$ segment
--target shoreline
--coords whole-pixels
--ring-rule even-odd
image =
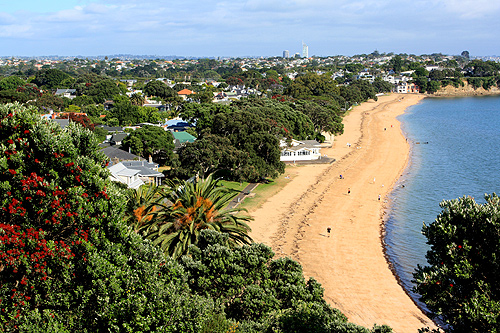
[[[384,238],[385,228],[385,211],[391,207],[387,203],[387,198],[409,162],[410,146],[403,135],[400,123],[396,118],[410,106],[416,104],[426,96],[421,95],[391,94],[355,107],[344,119],[346,131],[333,142],[332,148],[321,150],[337,160],[331,165],[300,166],[293,170],[298,174],[279,193],[269,199],[259,208],[249,213],[255,218],[251,236],[257,241],[271,246],[278,257],[288,256],[301,263],[306,277],[312,276],[320,282],[325,290],[324,296],[329,303],[343,312],[351,322],[370,328],[375,324],[387,324],[397,332],[416,332],[419,328],[427,326],[435,328],[434,324],[421,310],[403,287],[386,254]],[[326,226],[332,224],[332,237],[326,235]],[[384,200],[377,200],[377,192]],[[346,193],[347,188],[352,189],[353,193]],[[346,175],[340,181],[339,174]],[[346,142],[351,143],[352,147],[347,147]]]

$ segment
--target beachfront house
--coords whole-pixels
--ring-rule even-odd
[[[400,82],[396,87],[396,92],[399,93],[420,93],[420,88],[416,85],[413,83],[404,82]]]
[[[315,140],[304,140],[300,141],[293,139],[288,143],[283,140],[280,141],[281,153],[280,157],[280,161],[284,162],[307,161],[316,160],[321,158],[321,144]]]

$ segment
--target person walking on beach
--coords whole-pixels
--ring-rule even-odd
[[[351,193],[350,188],[348,188],[348,192],[346,193],[350,194]]]
[[[330,237],[331,227],[329,226],[328,225],[327,230],[328,237]]]
[[[379,193],[378,197],[378,201],[382,200],[381,199],[381,195]]]

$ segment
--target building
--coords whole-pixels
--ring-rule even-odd
[[[281,148],[280,161],[284,162],[307,161],[317,160],[321,158],[321,144],[314,140],[304,140],[300,141],[293,139],[289,145],[283,139],[280,143]]]
[[[399,93],[420,93],[420,88],[416,85],[413,83],[404,82],[400,82],[396,87],[396,92]]]
[[[289,56],[289,50],[284,50],[283,53],[283,58],[289,58],[290,54]]]
[[[302,56],[303,58],[307,58],[309,57],[308,52],[308,47],[303,41],[302,46],[303,46],[302,51]]]

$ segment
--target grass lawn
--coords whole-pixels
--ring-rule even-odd
[[[285,169],[285,173],[272,180],[268,183],[260,183],[257,188],[252,191],[252,196],[246,197],[243,201],[238,207],[247,209],[250,212],[259,208],[266,200],[282,190],[285,185],[292,179],[297,175],[296,168],[298,168],[297,166],[287,165]],[[244,183],[240,186],[240,182],[236,182],[220,181],[223,185],[240,191],[244,189],[249,183]]]
[[[230,189],[241,191],[250,183],[247,182],[241,182],[243,183],[238,182],[222,180],[219,180],[219,184]]]

